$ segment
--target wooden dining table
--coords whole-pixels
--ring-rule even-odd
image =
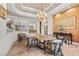
[[[44,51],[44,53],[49,53],[55,55],[55,42],[54,41],[57,39],[55,37],[53,37],[53,35],[32,35],[30,36],[31,39],[36,40],[33,42],[34,43],[35,47],[42,49]],[[36,41],[36,42],[35,41]],[[34,42],[35,42],[35,43]]]
[[[37,47],[41,48],[42,49],[46,52],[46,50],[50,51],[51,53],[51,47],[53,43],[51,44],[50,40],[51,41],[53,42],[54,38],[55,39],[52,34],[51,36],[45,35],[34,35],[31,37],[34,37],[36,41],[37,40],[38,40]]]
[[[43,35],[34,35],[33,37],[37,38],[38,40],[38,41],[42,42],[50,40],[54,40],[55,38],[53,36]]]

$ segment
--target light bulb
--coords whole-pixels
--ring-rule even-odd
[[[39,16],[39,14],[36,15]]]

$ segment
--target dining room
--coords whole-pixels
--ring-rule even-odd
[[[78,40],[79,34],[78,35],[79,29],[79,4],[77,3],[6,3],[6,8],[4,10],[6,14],[7,15],[2,14],[4,15],[3,18],[1,13],[0,15],[1,19],[0,22],[1,26],[0,24],[1,31],[0,36],[0,40],[3,39],[1,42],[2,42],[0,47],[1,47],[0,50],[1,51],[0,55],[13,56],[79,56],[79,38]],[[4,36],[5,34],[5,38]]]

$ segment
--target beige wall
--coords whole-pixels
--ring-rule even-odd
[[[4,17],[6,13],[5,9],[0,5],[0,17]]]
[[[73,35],[73,40],[79,42],[79,5],[77,6],[72,8],[68,10],[54,16],[54,24],[53,22],[54,26],[54,32],[57,32],[58,30],[56,26],[55,27],[56,21],[60,21],[61,19],[65,20],[63,19],[73,16],[75,17],[75,28],[71,28],[71,29],[66,28],[65,27],[64,32],[71,32]]]

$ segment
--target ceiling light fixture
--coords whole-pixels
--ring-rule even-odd
[[[46,22],[48,18],[47,12],[46,14],[43,10],[44,9],[43,6],[44,8],[43,3],[41,3],[41,10],[38,14],[37,12],[37,17],[38,17],[40,21]]]

